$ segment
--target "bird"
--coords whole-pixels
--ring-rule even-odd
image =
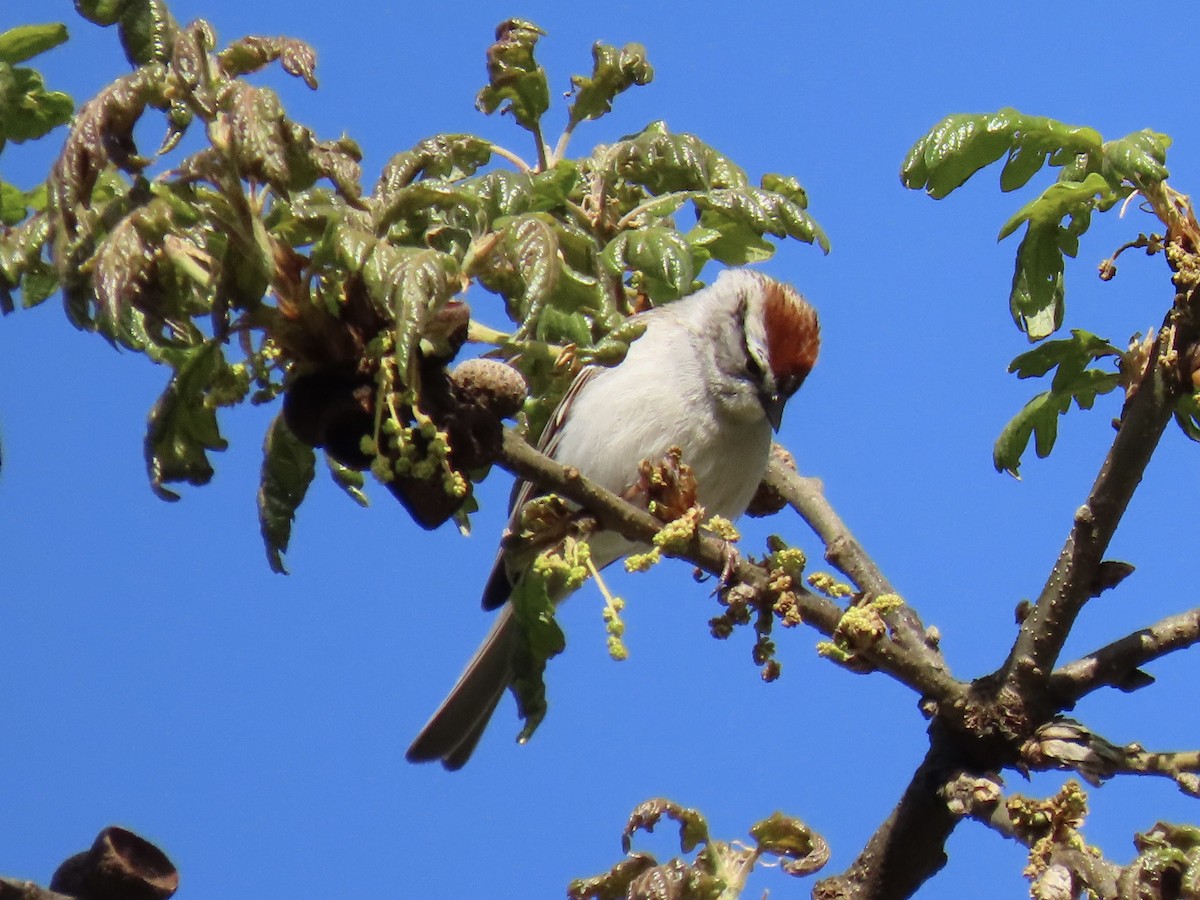
[[[745,511],[766,473],[773,433],[779,430],[785,405],[814,367],[821,343],[816,310],[792,286],[749,268],[724,269],[712,283],[680,299],[635,315],[645,328],[619,364],[609,367],[590,365],[581,369],[552,415],[537,446],[544,454],[619,495],[637,482],[639,462],[658,462],[675,446],[694,473],[697,500],[707,514],[734,520]],[[411,762],[439,761],[450,771],[466,764],[513,676],[511,659],[520,637],[508,598],[530,561],[508,542],[502,545],[482,595],[485,610],[501,609],[492,627],[449,694],[409,747],[405,758]],[[597,570],[627,555],[649,549],[614,532],[600,530],[588,538],[593,563]],[[533,486],[524,482],[515,489],[508,532],[514,531],[523,504],[535,494]]]

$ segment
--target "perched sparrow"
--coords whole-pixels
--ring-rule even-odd
[[[734,519],[744,512],[765,474],[773,430],[778,430],[785,402],[803,382],[815,362],[820,345],[816,312],[793,288],[749,269],[724,271],[712,285],[678,301],[640,314],[647,329],[630,347],[625,360],[614,368],[588,367],[580,372],[552,417],[539,445],[542,452],[619,495],[637,481],[639,461],[658,462],[673,445],[682,449],[682,460],[694,470],[698,501],[709,514]],[[508,597],[523,571],[502,548],[483,594],[484,609],[505,608],[453,689],[406,752],[411,762],[439,760],[449,770],[465,765],[512,677],[511,658],[518,635]],[[612,532],[599,531],[588,539],[597,569],[633,552],[647,549]],[[515,495],[512,525],[531,492],[524,484]]]

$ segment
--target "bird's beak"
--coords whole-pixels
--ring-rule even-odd
[[[762,396],[762,403],[766,417],[774,432],[778,432],[780,427],[785,405],[788,397],[779,393],[772,393]]]

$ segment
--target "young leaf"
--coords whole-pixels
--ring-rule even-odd
[[[1057,368],[1049,390],[1037,395],[1005,426],[994,447],[993,459],[996,469],[1017,476],[1021,458],[1031,437],[1035,437],[1035,449],[1040,459],[1049,456],[1057,437],[1058,417],[1067,413],[1073,401],[1080,409],[1091,409],[1098,395],[1110,392],[1119,386],[1120,374],[1089,367],[1093,362],[1106,357],[1120,358],[1120,352],[1105,340],[1083,330],[1072,330],[1072,338],[1047,342],[1013,360],[1008,369],[1020,378],[1040,377]]]
[[[331,477],[335,484],[340,488],[356,503],[363,508],[369,506],[369,501],[363,490],[365,483],[363,472],[347,467],[326,453],[325,460]]]
[[[674,228],[651,226],[622,232],[609,242],[600,257],[614,276],[622,277],[627,269],[639,274],[637,284],[657,303],[680,298],[691,291],[696,272],[694,267],[692,248],[686,239]]]
[[[613,46],[598,42],[593,46],[593,70],[591,78],[572,76],[571,80],[575,97],[568,110],[568,131],[586,119],[597,119],[611,111],[614,97],[634,85],[647,85],[653,78],[654,72],[646,57],[645,48],[640,44],[632,43],[619,50]]]
[[[215,473],[207,457],[207,451],[226,449],[227,443],[220,435],[215,409],[207,401],[207,396],[227,367],[219,341],[213,340],[184,355],[166,389],[151,410],[144,445],[145,458],[152,488],[159,497],[172,502],[180,499],[179,495],[163,486],[171,482],[186,482],[193,485],[206,484]]]
[[[901,169],[901,181],[911,189],[924,189],[935,199],[943,198],[960,186],[974,174],[1007,154],[1008,158],[1002,176],[1002,187],[1007,190],[1024,185],[1049,155],[1052,163],[1061,166],[1079,154],[1100,153],[1102,137],[1093,129],[1068,125],[1042,116],[1025,115],[1010,107],[991,114],[959,114],[948,116],[936,125],[910,149]]]
[[[1165,164],[1167,150],[1172,141],[1167,135],[1154,132],[1147,129],[1104,144],[1104,158],[1119,177],[1135,185],[1141,186],[1165,180],[1169,174]]]
[[[1123,194],[1113,190],[1108,180],[1099,173],[1091,172],[1081,182],[1061,180],[1047,188],[1041,195],[1020,209],[1001,229],[999,238],[1003,239],[1014,232],[1023,221],[1028,223],[1026,234],[1018,249],[1009,308],[1017,325],[1034,341],[1043,339],[1058,329],[1062,322],[1064,293],[1063,284],[1064,256],[1076,256],[1079,236],[1087,229],[1093,208],[1109,208]],[[1067,225],[1060,225],[1062,218],[1070,218]]]
[[[7,141],[19,143],[40,138],[55,128],[70,121],[74,108],[72,99],[64,93],[46,90],[41,75],[32,68],[14,67],[0,60],[0,148]]]
[[[502,104],[506,104],[502,111],[513,115],[518,124],[529,131],[537,131],[541,117],[549,107],[549,90],[544,69],[534,60],[534,49],[538,39],[546,33],[532,23],[518,19],[510,19],[500,24],[496,31],[496,41],[487,51],[489,84],[480,91],[477,100],[478,109],[490,115]]]
[[[312,448],[298,439],[288,427],[281,412],[273,421],[266,434],[263,448],[264,456],[257,499],[260,527],[271,571],[280,574],[288,574],[282,557],[289,545],[292,526],[297,510],[304,498],[315,474],[315,454]]]
[[[227,78],[235,78],[241,75],[256,71],[277,60],[287,73],[303,80],[308,87],[315,90],[318,86],[315,76],[316,54],[310,45],[300,40],[285,37],[271,38],[259,36],[249,36],[233,42],[217,55],[217,62]]]
[[[420,142],[410,150],[395,154],[385,166],[373,195],[377,198],[408,185],[419,178],[437,178],[455,180],[472,174],[491,160],[491,143],[474,135],[454,134],[441,134]]]
[[[707,227],[714,227],[712,223],[719,218],[725,218],[746,224],[757,234],[769,234],[779,237],[788,237],[819,246],[824,253],[829,253],[829,241],[821,228],[800,204],[781,194],[759,188],[746,187],[713,190],[694,196],[693,201],[697,209],[710,214],[704,222]]]
[[[1082,182],[1060,181],[1051,185],[1036,198],[1028,203],[1009,219],[1001,229],[998,238],[1002,240],[1013,233],[1025,221],[1042,226],[1056,225],[1064,218],[1081,210],[1090,208],[1113,197],[1114,193],[1108,181],[1101,174],[1093,172],[1087,175]]]
[[[168,11],[165,0],[128,0],[121,14],[118,29],[122,46],[130,63],[134,65],[143,65],[153,62],[164,62],[170,58],[174,36],[179,28]]]
[[[722,188],[741,188],[750,184],[745,170],[692,134],[672,134],[663,121],[650,123],[641,133],[617,143],[605,151],[604,158],[612,178],[645,187],[652,196],[679,191],[705,191]]]
[[[0,33],[0,62],[15,66],[66,42],[68,38],[68,31],[64,23],[48,23],[44,24],[19,26]]]
[[[544,674],[548,660],[562,652],[566,644],[565,636],[557,623],[546,577],[536,573],[531,573],[518,581],[511,598],[518,629],[521,637],[513,662],[514,678],[510,688],[517,702],[519,715],[525,722],[518,739],[522,743],[529,739],[545,716],[547,708]]]

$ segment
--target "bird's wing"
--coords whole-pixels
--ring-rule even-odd
[[[602,367],[588,366],[581,370],[557,405],[546,426],[537,445],[539,451],[552,458],[561,440],[562,429],[570,406],[586,384],[590,382]],[[506,563],[506,552],[503,543],[498,551],[482,595],[482,605],[485,610],[494,610],[506,603],[514,585],[514,574],[509,572]],[[535,498],[534,485],[526,480],[515,483],[510,500],[510,514],[506,534],[511,533],[519,526],[520,512],[527,502]]]

